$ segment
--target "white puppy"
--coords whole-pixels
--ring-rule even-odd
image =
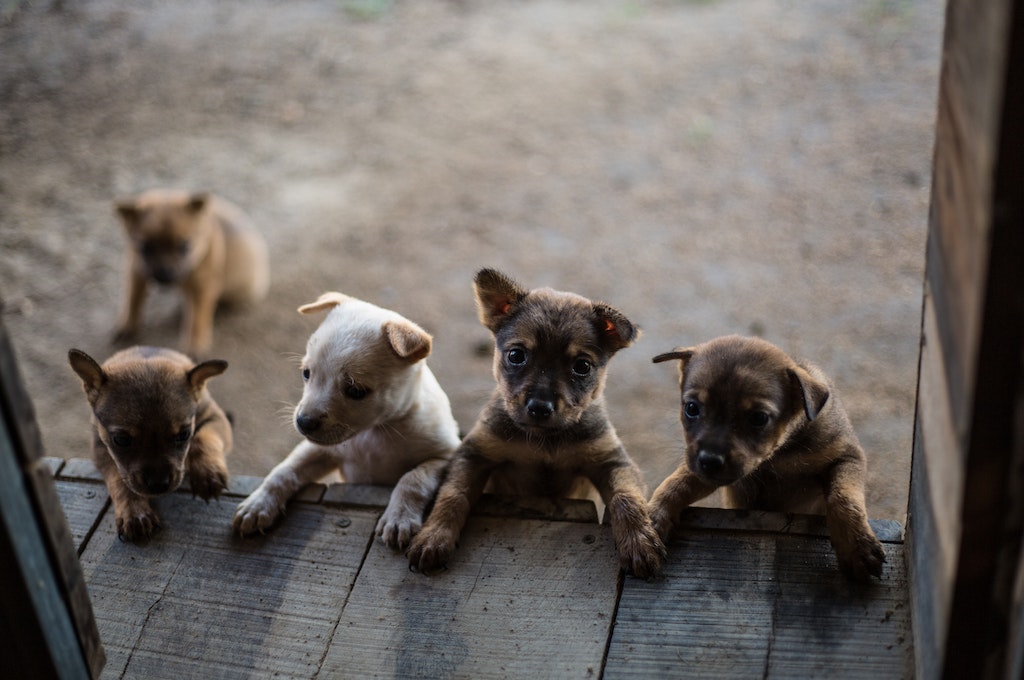
[[[248,498],[238,505],[233,522],[234,531],[244,535],[268,529],[283,512],[288,499],[305,485],[337,470],[347,482],[394,486],[390,501],[377,526],[376,533],[389,547],[404,548],[421,526],[424,512],[434,496],[450,456],[459,443],[458,428],[447,397],[424,360],[430,352],[432,339],[422,328],[396,313],[336,292],[329,292],[297,310],[304,314],[330,310],[320,327],[310,336],[301,366],[305,389],[293,415],[296,429],[305,437]]]

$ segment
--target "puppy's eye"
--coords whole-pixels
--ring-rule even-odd
[[[702,413],[702,409],[700,403],[694,400],[689,400],[684,404],[683,411],[686,418],[692,421],[698,419]]]
[[[345,389],[345,395],[349,398],[356,401],[364,399],[369,394],[370,390],[364,387],[354,384],[350,384]]]
[[[767,412],[759,411],[753,411],[748,414],[749,424],[756,429],[763,429],[770,423],[770,416]]]
[[[304,381],[308,381],[309,380],[311,376],[311,372],[309,368],[302,368],[301,373],[302,377]]]
[[[191,426],[183,426],[174,437],[174,442],[177,444],[182,444],[186,443],[191,439],[192,435],[192,430]]]
[[[591,373],[592,365],[589,360],[583,358],[579,358],[574,361],[571,369],[573,374],[579,376],[585,376]]]
[[[125,448],[130,447],[133,441],[132,436],[125,432],[121,431],[117,431],[110,434],[110,440],[116,447]]]
[[[507,351],[506,355],[506,359],[510,365],[517,366],[521,366],[527,364],[527,351],[521,348],[514,348]]]

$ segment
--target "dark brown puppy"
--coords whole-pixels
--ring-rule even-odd
[[[118,534],[123,541],[144,541],[161,523],[150,505],[150,498],[171,492],[179,487],[187,471],[193,493],[206,500],[218,496],[227,485],[228,475],[225,458],[232,445],[231,425],[224,413],[208,393],[205,382],[227,369],[226,361],[212,360],[196,364],[180,353],[167,349],[147,347],[132,347],[114,354],[101,366],[87,354],[77,349],[69,350],[69,362],[82,381],[84,390],[93,413],[93,458],[105,481],[114,507]]]
[[[819,368],[806,362],[798,363],[769,342],[760,339],[728,336],[653,357],[655,362],[679,359],[683,427],[686,445],[684,463],[655,490],[649,509],[659,535],[666,541],[682,510],[722,486],[727,507],[821,514],[825,514],[840,568],[851,579],[862,581],[881,575],[885,552],[867,522],[864,491],[866,459],[847,416],[829,380]]]
[[[527,290],[500,272],[484,268],[477,275],[474,283],[480,320],[495,336],[494,374],[498,384],[478,421],[457,449],[428,520],[407,551],[411,566],[426,574],[444,567],[454,550],[469,513],[486,486],[497,493],[543,495],[560,499],[595,487],[608,508],[621,565],[641,578],[657,574],[665,550],[648,517],[641,474],[623,447],[605,412],[603,390],[608,362],[617,351],[631,344],[639,332],[618,310],[574,294],[545,289]]]

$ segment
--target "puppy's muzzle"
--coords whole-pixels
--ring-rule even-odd
[[[295,418],[296,427],[302,435],[308,435],[315,434],[322,427],[323,421],[321,417],[317,416],[313,416],[303,413],[299,413]]]
[[[727,462],[725,456],[720,453],[707,449],[702,449],[698,452],[697,463],[701,473],[711,478],[717,478],[724,472]]]
[[[543,422],[549,420],[555,412],[555,406],[553,402],[546,399],[531,397],[526,404],[526,411],[531,420],[538,422]]]
[[[166,467],[144,468],[141,473],[141,478],[145,491],[152,495],[158,495],[167,493],[172,490],[173,476],[172,471]]]

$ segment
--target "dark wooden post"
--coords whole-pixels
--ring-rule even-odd
[[[1013,0],[950,0],[947,10],[938,109],[923,321],[922,346],[908,530],[911,558],[917,671],[920,677],[1022,677],[1022,531],[1024,527],[1024,3]]]
[[[77,678],[98,677],[105,659],[71,534],[59,502],[51,475],[43,460],[41,442],[32,406],[23,385],[5,329],[0,322],[0,584],[0,637],[3,641],[3,650],[0,654],[0,678]]]

